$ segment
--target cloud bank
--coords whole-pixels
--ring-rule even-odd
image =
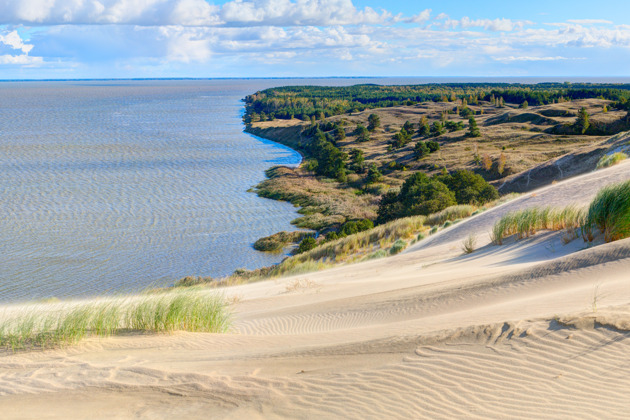
[[[410,9],[408,15],[364,7],[356,7],[352,0],[231,0],[219,6],[204,0],[5,0],[0,3],[0,68],[22,69],[39,67],[58,70],[68,78],[82,70],[81,77],[90,76],[95,68],[133,76],[148,74],[166,76],[189,75],[199,76],[272,75],[276,72],[294,76],[330,74],[441,74],[446,71],[454,74],[517,72],[556,67],[566,73],[574,70],[573,63],[578,59],[584,68],[595,68],[595,61],[588,58],[603,50],[620,50],[626,53],[630,46],[630,25],[616,25],[610,20],[586,18],[554,22],[541,22],[492,16],[485,18],[455,17],[434,8]]]

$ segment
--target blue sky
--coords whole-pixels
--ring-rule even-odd
[[[510,1],[300,0],[235,0],[223,1],[191,0],[0,0],[0,79],[168,77],[432,76],[517,77],[584,77],[627,76],[630,62],[630,5],[620,0],[601,2],[541,0],[517,2]]]

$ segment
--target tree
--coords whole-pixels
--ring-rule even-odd
[[[399,148],[403,147],[408,144],[411,140],[411,136],[403,127],[399,132],[394,135],[392,143],[392,147],[395,148]]]
[[[365,171],[364,162],[364,154],[362,150],[354,148],[350,152],[351,165],[351,169],[358,173],[362,173]]]
[[[414,156],[416,159],[420,159],[430,154],[430,151],[426,144],[422,141],[418,141],[415,146],[414,149]]]
[[[370,114],[368,118],[368,128],[367,126],[368,131],[373,132],[376,128],[380,127],[380,119],[378,115],[374,114]]]
[[[366,127],[362,124],[357,124],[357,128],[355,128],[354,133],[357,137],[357,141],[360,142],[370,141],[370,133]]]
[[[389,192],[384,196],[379,204],[377,223],[382,223],[399,217],[403,217],[415,215],[427,215],[444,209],[445,208],[456,204],[455,196],[451,190],[443,183],[436,178],[430,178],[425,174],[420,172],[416,172],[405,181],[399,193],[394,196],[394,193]]]
[[[422,116],[420,120],[418,134],[423,137],[431,135],[430,134],[430,127],[427,119],[426,116]]]
[[[414,125],[410,121],[406,121],[403,126],[403,128],[409,135],[413,135],[415,131],[414,130]]]
[[[528,107],[528,103],[526,99],[525,101],[524,101],[520,104],[519,108],[523,109],[527,109]]]
[[[382,181],[383,177],[382,173],[379,171],[375,163],[372,163],[369,168],[368,170],[367,179],[367,183],[369,184],[373,183],[380,182]]]
[[[431,153],[438,151],[440,148],[440,146],[438,142],[436,141],[427,141],[425,143]]]
[[[584,134],[588,129],[590,125],[589,119],[589,115],[585,108],[583,107],[579,110],[577,119],[574,126],[576,129],[580,134]]]
[[[335,129],[334,136],[337,142],[345,139],[346,138],[346,134],[344,129],[340,126],[337,126]]]
[[[482,176],[467,170],[458,170],[451,174],[438,176],[438,179],[446,185],[455,195],[458,204],[483,204],[487,202],[498,198],[498,193],[496,189],[485,181]]]
[[[316,174],[341,180],[344,180],[346,176],[345,160],[348,156],[326,139],[326,136],[318,128],[314,140],[310,147],[310,152],[317,161]]]
[[[445,131],[446,131],[441,123],[437,121],[435,121],[431,126],[430,133],[432,137],[436,137],[441,135],[445,133]]]
[[[475,118],[472,115],[469,119],[469,127],[468,136],[473,137],[481,137],[481,133],[477,125]]]

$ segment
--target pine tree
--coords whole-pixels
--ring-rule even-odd
[[[481,137],[481,134],[475,119],[472,115],[469,119],[469,127],[468,136],[473,137]]]
[[[378,115],[374,114],[370,114],[368,118],[368,124],[367,129],[371,132],[373,132],[376,128],[380,127],[380,119]]]
[[[576,129],[580,134],[584,134],[588,129],[590,125],[589,119],[589,115],[585,108],[583,107],[579,110],[577,119],[574,125]]]

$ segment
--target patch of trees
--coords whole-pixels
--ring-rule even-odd
[[[479,175],[467,170],[461,170],[450,174],[444,174],[430,177],[420,172],[415,173],[408,178],[399,191],[393,190],[388,191],[382,198],[379,204],[377,221],[378,225],[397,218],[417,215],[428,215],[442,210],[456,204],[468,204],[472,203],[480,205],[498,198],[498,192]]]
[[[246,110],[244,118],[247,123],[263,120],[300,118],[304,120],[322,120],[331,116],[360,111],[367,109],[413,104],[428,101],[461,102],[460,112],[467,113],[465,104],[477,104],[481,101],[489,101],[498,106],[508,103],[520,105],[527,101],[529,106],[534,106],[579,99],[600,98],[613,101],[613,107],[630,110],[630,84],[551,83],[529,84],[479,83],[453,83],[397,86],[361,85],[338,87],[308,86],[290,86],[273,88],[257,92],[245,98]]]
[[[346,163],[347,155],[334,145],[326,136],[323,132],[318,130],[312,142],[308,148],[310,154],[317,163],[313,169],[317,174],[331,178],[335,178],[341,181],[345,181],[346,177]]]
[[[420,159],[440,149],[439,143],[435,141],[418,141],[414,147],[414,156],[416,159]]]

